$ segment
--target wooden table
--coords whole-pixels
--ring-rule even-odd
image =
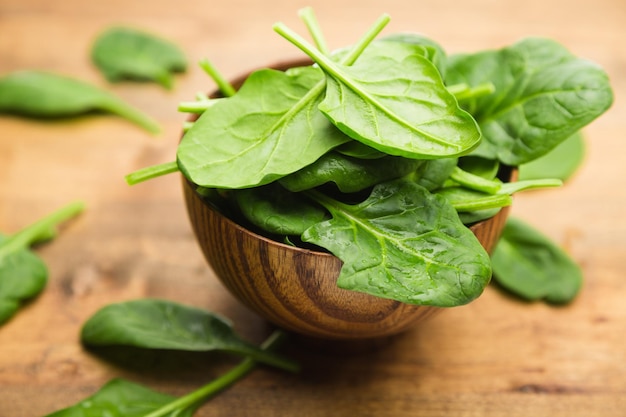
[[[374,351],[331,350],[294,341],[286,349],[304,365],[298,376],[261,368],[207,404],[198,416],[550,416],[626,416],[626,277],[625,164],[626,94],[626,4],[623,0],[433,1],[326,1],[296,2],[231,0],[227,2],[109,0],[105,2],[22,0],[2,0],[0,7],[0,73],[29,68],[45,69],[74,76],[104,87],[158,119],[164,130],[157,138],[116,117],[94,116],[59,122],[43,122],[0,116],[0,230],[10,233],[72,200],[83,199],[89,209],[77,220],[67,224],[55,241],[36,250],[49,266],[50,280],[45,292],[0,329],[0,417],[40,417],[92,394],[110,378],[121,376],[176,395],[190,391],[237,363],[236,359],[217,354],[112,359],[83,350],[77,336],[83,322],[100,307],[113,302],[144,297],[166,298],[226,314],[249,340],[260,341],[268,332],[268,325],[229,296],[205,265],[188,225],[177,174],[129,188],[122,176],[140,167],[172,160],[184,116],[176,111],[177,103],[214,86],[194,63],[209,56],[229,78],[257,66],[299,56],[295,49],[272,32],[271,25],[278,20],[304,32],[295,12],[306,4],[313,5],[331,46],[336,47],[353,42],[382,11],[393,18],[387,32],[417,30],[441,42],[450,53],[505,46],[526,35],[552,36],[577,54],[598,62],[610,73],[617,97],[613,109],[587,129],[588,157],[582,170],[563,189],[518,195],[512,213],[527,220],[565,247],[583,267],[586,282],[580,296],[566,308],[520,302],[491,286],[479,300],[467,306],[449,310]],[[96,33],[115,23],[129,24],[167,36],[184,48],[192,64],[187,74],[178,78],[172,92],[147,84],[108,85],[90,64],[87,52]]]

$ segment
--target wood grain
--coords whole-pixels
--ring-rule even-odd
[[[173,160],[184,116],[175,110],[178,103],[215,88],[194,62],[209,56],[229,79],[251,68],[301,56],[293,47],[273,33],[270,26],[278,20],[304,34],[296,10],[312,4],[331,48],[352,44],[383,11],[393,18],[386,32],[419,31],[439,41],[451,53],[504,46],[530,34],[555,38],[577,54],[595,61],[607,69],[616,93],[614,108],[585,130],[588,152],[584,166],[563,189],[519,194],[510,212],[532,223],[564,247],[583,268],[585,282],[578,299],[562,307],[520,302],[493,285],[473,304],[446,311],[391,339],[373,351],[355,352],[315,345],[309,340],[294,338],[284,349],[304,365],[301,374],[292,375],[261,368],[202,408],[197,416],[326,416],[527,417],[624,417],[626,408],[626,303],[626,255],[626,190],[623,186],[626,120],[626,57],[623,46],[626,5],[622,0],[541,1],[433,0],[343,1],[234,0],[225,2],[155,0],[149,4],[132,0],[99,2],[24,0],[0,1],[0,73],[21,69],[50,69],[101,85],[160,120],[164,132],[156,138],[113,116],[96,115],[60,122],[43,122],[0,115],[0,230],[8,234],[74,199],[87,202],[85,214],[64,226],[57,240],[36,249],[51,270],[48,288],[0,329],[0,417],[41,417],[92,394],[110,378],[121,376],[170,394],[188,393],[238,362],[224,354],[135,356],[105,355],[84,349],[77,340],[81,324],[97,309],[109,303],[143,297],[165,298],[218,312],[231,318],[240,332],[257,343],[271,331],[268,323],[233,297],[206,264],[188,220],[179,176],[173,175],[128,188],[122,177],[141,167]],[[172,92],[146,84],[108,85],[88,61],[88,50],[94,36],[105,27],[120,23],[132,24],[172,39],[187,51],[191,65],[188,74],[178,77]]]

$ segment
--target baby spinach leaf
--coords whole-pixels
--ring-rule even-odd
[[[56,225],[75,216],[85,208],[81,202],[74,202],[48,215],[8,237],[0,234],[0,324],[4,323],[14,315],[23,301],[33,298],[41,292],[47,283],[48,271],[43,261],[29,249],[31,245],[53,237]]]
[[[160,393],[138,384],[117,377],[105,384],[99,391],[75,405],[50,414],[45,417],[81,417],[104,416],[144,417],[150,413],[176,400],[176,397]],[[165,415],[173,417],[191,417],[196,409],[190,408],[167,414]]]
[[[517,218],[511,216],[507,221],[500,240],[497,244],[492,255],[494,278],[501,286],[524,299],[533,300],[543,299],[549,303],[561,304],[570,302],[579,291],[582,283],[582,270],[566,252],[541,233],[528,224]]]
[[[364,159],[375,159],[382,158],[388,155],[386,154],[355,140],[352,140],[334,149],[335,151],[347,156],[355,158]]]
[[[284,187],[293,192],[308,190],[330,182],[334,183],[341,192],[348,193],[358,192],[379,183],[404,176],[418,169],[425,161],[400,157],[387,156],[376,159],[359,159],[346,156],[336,152],[329,152],[313,163],[292,174],[278,180]]]
[[[156,133],[160,130],[158,124],[148,116],[131,106],[112,94],[85,82],[68,77],[47,72],[26,70],[12,73],[0,78],[0,113],[9,113],[38,118],[55,118],[76,116],[95,111],[109,112],[125,118],[152,133]]]
[[[326,248],[344,262],[337,284],[341,288],[358,291],[411,304],[443,306],[464,305],[480,295],[490,279],[491,271],[489,257],[472,232],[461,223],[455,210],[445,199],[431,194],[424,188],[410,181],[396,180],[376,185],[368,199],[358,205],[346,205],[329,198],[320,193],[309,191],[310,195],[329,210],[334,219],[314,225],[303,234],[303,240]]]
[[[133,346],[141,348],[192,351],[209,351],[218,350],[253,358],[258,361],[292,371],[296,364],[275,354],[266,352],[240,338],[234,331],[230,322],[219,316],[210,312],[168,301],[152,299],[141,299],[136,300],[108,305],[95,313],[84,325],[81,331],[81,340],[88,346],[107,346],[114,345]]]
[[[318,68],[304,67],[297,70],[284,72],[268,69],[257,71],[250,75],[237,94],[214,104],[205,111],[184,136],[177,150],[178,166],[188,179],[201,186],[221,188],[244,188],[266,184],[310,164],[329,150],[349,140],[346,136],[332,126],[317,109],[323,89],[322,74]]]
[[[426,57],[435,65],[444,80],[445,78],[445,72],[447,68],[447,55],[443,47],[437,42],[418,33],[405,32],[403,33],[398,33],[385,36],[379,40],[383,42],[398,42],[411,45],[418,45],[424,47],[426,53]]]
[[[585,147],[584,138],[581,132],[577,132],[569,138],[564,141],[555,148],[545,155],[525,164],[519,165],[518,178],[521,180],[531,180],[545,178],[557,178],[563,181],[569,180],[582,164],[585,156]]]
[[[458,107],[456,99],[445,87],[437,69],[426,57],[417,53],[398,60],[393,52],[396,47],[404,47],[401,43],[388,42],[387,52],[375,57],[365,53],[350,67],[338,64],[317,51],[303,39],[283,25],[275,25],[276,31],[308,55],[323,69],[326,76],[326,95],[318,107],[337,127],[351,137],[388,154],[412,158],[427,159],[465,154],[475,147],[480,139],[480,132],[475,121],[469,114]]]
[[[500,164],[498,160],[487,159],[475,156],[463,156],[465,157],[459,158],[458,165],[463,170],[486,179],[492,180],[496,178],[500,167]],[[550,178],[555,178],[551,176]]]
[[[0,259],[0,324],[4,323],[16,313],[23,301],[33,298],[41,292],[47,283],[48,273],[47,267],[42,260],[28,249],[22,248]],[[5,236],[0,235],[0,249],[7,240]]]
[[[301,194],[290,192],[278,184],[274,183],[266,186],[247,189],[237,190],[233,193],[241,212],[248,221],[267,232],[279,235],[301,235],[306,229],[315,224],[327,219],[328,215],[325,209],[314,203]]]
[[[509,165],[518,165],[526,163],[545,154],[604,112],[612,104],[613,96],[607,74],[594,63],[576,57],[555,41],[538,38],[530,38],[497,51],[486,51],[473,54],[450,56],[446,82],[453,83],[466,83],[474,86],[488,81],[495,85],[495,92],[463,104],[480,124],[484,139],[474,153],[490,159],[497,159]]]
[[[116,82],[127,79],[143,81],[148,80],[157,82],[166,88],[171,88],[173,84],[172,73],[185,72],[187,65],[187,61],[182,51],[173,43],[153,34],[129,27],[112,27],[100,34],[96,39],[92,47],[91,56],[94,63],[110,82]]]
[[[458,158],[444,158],[440,159],[436,159],[428,160],[418,168],[418,169],[411,178],[414,181],[419,185],[425,187],[427,190],[432,191],[437,189],[443,185],[457,165],[458,161]]]

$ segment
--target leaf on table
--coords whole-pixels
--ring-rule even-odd
[[[173,84],[173,73],[185,72],[187,65],[187,61],[185,56],[178,46],[173,43],[154,34],[127,27],[112,27],[100,34],[95,41],[92,47],[91,56],[94,63],[111,83],[123,80],[147,80],[157,82],[166,88],[171,88]]]
[[[82,417],[105,416],[142,417],[174,401],[176,397],[160,393],[138,384],[117,377],[104,385],[101,389],[91,396],[70,407],[55,412],[45,417]],[[183,410],[177,410],[166,415],[170,417],[191,417],[196,409],[192,408]]]
[[[32,298],[39,294],[43,289],[47,283],[48,273],[47,267],[42,260],[28,249],[19,249],[0,259],[0,324],[4,323],[15,314],[23,302]],[[0,246],[8,239],[0,234]]]
[[[455,210],[442,198],[431,194],[424,188],[410,181],[397,180],[375,186],[368,200],[356,205],[346,205],[321,196],[315,197],[331,212],[333,219],[311,227],[303,235],[303,240],[322,246],[330,251],[344,262],[337,284],[341,288],[358,291],[407,303],[445,307],[465,304],[479,296],[489,281],[491,272],[489,256],[471,231],[462,224]]]
[[[604,70],[592,62],[576,57],[555,41],[538,38],[529,38],[503,49],[472,54],[455,55],[450,57],[446,81],[450,83],[466,83],[474,86],[488,81],[495,85],[495,92],[466,103],[466,107],[479,123],[484,139],[474,153],[479,156],[499,160],[509,165],[520,165],[544,155],[607,110],[612,104],[613,96],[608,77]]]
[[[83,81],[69,77],[43,71],[25,70],[11,73],[0,78],[0,113],[7,113],[42,119],[52,118],[73,117],[96,111],[108,112],[124,118],[136,124],[150,132],[155,133],[159,131],[159,126],[154,120],[142,112],[126,103],[115,95]]]
[[[83,326],[81,333],[81,339],[84,344],[91,346],[131,346],[139,348],[190,351],[223,351],[243,356],[248,356],[260,362],[273,365],[290,363],[289,361],[274,353],[265,351],[254,345],[245,341],[236,334],[230,322],[216,314],[203,310],[164,300],[152,299],[141,299],[107,305],[95,313]]]
[[[549,303],[561,304],[571,302],[580,290],[583,278],[581,269],[567,253],[544,235],[518,218],[510,217],[507,221],[501,237],[493,252],[492,257],[494,280],[510,292],[522,298],[529,300],[544,300]]]
[[[295,171],[313,162],[331,149],[350,140],[332,125],[317,109],[323,93],[323,75],[319,69],[311,67],[302,67],[283,72],[269,69],[259,70],[250,75],[238,92],[233,96],[219,101],[205,111],[184,136],[177,150],[178,165],[187,178],[199,185],[210,188],[244,188],[266,184]]]

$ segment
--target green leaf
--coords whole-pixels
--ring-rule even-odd
[[[311,226],[328,218],[326,210],[302,195],[288,191],[280,185],[274,183],[263,187],[257,187],[241,190],[237,190],[233,193],[241,212],[248,221],[267,232],[280,235],[300,235]]]
[[[48,417],[88,417],[103,416],[144,417],[149,413],[162,407],[174,401],[176,397],[160,393],[138,384],[118,378],[110,381],[101,388],[98,392],[75,405],[45,416]],[[191,417],[196,408],[188,408],[183,410],[176,410],[165,415],[171,417]]]
[[[0,324],[4,323],[16,313],[22,302],[37,296],[43,289],[47,283],[48,275],[48,271],[43,261],[36,255],[27,249],[22,248],[12,252],[6,256],[0,258]],[[0,249],[8,241],[7,237],[0,235]]]
[[[237,94],[216,103],[205,111],[184,136],[178,148],[177,155],[179,168],[191,182],[209,188],[244,188],[266,184],[297,170],[313,162],[329,150],[349,140],[346,136],[332,126],[317,109],[323,91],[322,74],[318,68],[303,67],[285,72],[267,69],[257,71],[250,75]]]
[[[581,269],[568,254],[540,232],[519,219],[512,217],[508,219],[501,238],[496,246],[492,255],[494,278],[501,286],[524,299],[533,300],[543,299],[549,303],[567,303],[573,300],[580,290],[583,278]]]
[[[403,33],[398,33],[385,36],[379,40],[383,42],[397,42],[410,45],[417,45],[423,47],[425,51],[425,56],[433,63],[445,80],[445,72],[447,68],[447,55],[442,46],[433,40],[417,33],[405,32]]]
[[[311,195],[331,212],[333,219],[314,226],[304,233],[303,240],[324,247],[341,259],[344,263],[337,283],[339,287],[412,304],[431,305],[444,307],[465,304],[479,296],[489,281],[491,274],[489,257],[472,232],[461,223],[455,210],[442,198],[431,194],[424,188],[407,180],[397,180],[377,185],[368,199],[358,205],[345,205],[318,193]]]
[[[388,154],[420,159],[427,159],[466,154],[477,145],[480,139],[480,132],[474,118],[458,107],[456,99],[445,87],[437,69],[423,54],[417,53],[397,59],[396,48],[406,48],[402,43],[388,42],[387,51],[377,55],[364,53],[352,66],[341,65],[322,55],[297,35],[284,27],[279,27],[279,33],[312,58],[325,72],[327,81],[326,95],[319,108],[337,127],[351,137]]]
[[[466,107],[479,123],[484,139],[474,153],[479,156],[499,160],[509,165],[524,164],[545,154],[603,113],[612,105],[613,93],[606,73],[594,63],[576,57],[555,41],[538,38],[529,38],[504,49],[450,57],[446,81],[453,83],[466,83],[474,86],[488,81],[495,85],[495,93],[466,102]]]
[[[427,160],[425,164],[421,165],[412,178],[417,184],[424,187],[430,191],[434,191],[443,185],[457,165],[458,161],[458,158],[443,158],[441,159]]]
[[[29,249],[31,245],[53,238],[56,234],[55,229],[58,224],[71,218],[83,211],[85,205],[81,202],[73,202],[45,216],[10,236],[0,235],[0,324],[6,322],[19,308],[22,302],[32,298],[39,294],[45,286],[48,278],[48,270],[43,261]]]
[[[217,350],[250,357],[260,362],[291,370],[295,367],[294,363],[275,354],[266,352],[240,338],[234,331],[230,322],[219,316],[210,312],[164,300],[144,299],[112,304],[104,307],[93,315],[84,325],[81,331],[81,340],[88,346],[109,346],[113,345],[132,346],[140,348],[191,351],[212,351]]]
[[[581,132],[577,132],[569,138],[564,141],[551,151],[545,155],[530,162],[519,166],[519,172],[518,176],[519,180],[530,180],[546,178],[557,178],[563,181],[569,180],[582,164],[585,156],[585,145],[584,138]]]
[[[154,81],[169,89],[173,84],[172,73],[185,72],[187,65],[187,61],[182,51],[173,43],[150,33],[127,27],[112,27],[100,34],[95,41],[92,47],[91,56],[94,63],[110,82],[116,82],[129,79],[143,81]]]
[[[308,190],[330,182],[334,183],[341,192],[348,193],[358,192],[381,182],[402,177],[417,170],[426,161],[399,157],[387,156],[376,159],[359,159],[346,156],[336,152],[329,152],[313,163],[292,174],[279,180],[284,187],[293,192]]]
[[[131,106],[112,94],[85,82],[68,77],[47,72],[25,70],[9,74],[0,79],[0,113],[8,113],[37,118],[55,118],[79,116],[94,111],[108,112],[122,117],[153,133],[157,133],[160,129],[157,123],[148,116]]]

